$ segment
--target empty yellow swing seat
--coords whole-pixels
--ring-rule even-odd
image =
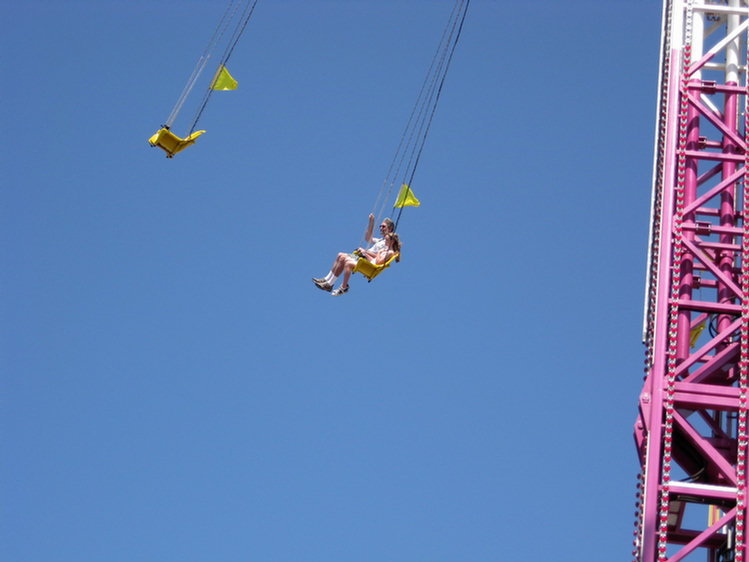
[[[385,269],[389,267],[392,262],[400,255],[396,254],[383,264],[377,265],[363,257],[359,257],[356,265],[352,271],[354,273],[358,272],[365,276],[368,280],[370,282]]]
[[[151,146],[158,147],[164,150],[167,154],[167,158],[171,158],[177,153],[194,143],[196,139],[206,131],[202,130],[194,132],[184,139],[177,136],[166,128],[162,128],[154,135],[148,141]]]

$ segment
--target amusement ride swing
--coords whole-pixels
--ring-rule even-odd
[[[396,182],[401,178],[401,186],[393,206],[396,210],[394,233],[397,229],[404,207],[409,206],[419,207],[420,203],[411,189],[417,166],[419,162],[453,55],[462,31],[470,0],[456,0],[444,31],[398,146],[375,204],[373,213],[380,221],[384,214],[385,206],[390,199]],[[394,260],[399,261],[400,253],[395,254],[382,264],[375,264],[362,255],[355,252],[359,258],[351,273],[360,273],[370,282],[391,265]],[[362,238],[360,246],[366,241]]]
[[[175,154],[194,144],[196,139],[207,131],[197,130],[197,125],[207,105],[213,91],[218,90],[231,90],[236,89],[237,83],[229,73],[226,65],[248,23],[258,0],[249,0],[237,2],[230,0],[224,13],[177,101],[166,122],[148,141],[152,147],[158,147],[165,151],[167,158],[173,158]],[[185,138],[181,138],[171,131],[172,125],[206,66],[215,50],[233,23],[234,27],[229,37],[227,45],[212,79],[195,114],[189,131]]]
[[[253,13],[257,0],[243,0],[236,3],[230,0],[225,12],[165,123],[148,141],[152,147],[158,147],[165,151],[168,159],[194,143],[206,130],[195,130],[213,91],[236,89],[237,83],[228,72],[226,65]],[[401,187],[393,207],[398,209],[394,224],[397,229],[405,206],[420,206],[411,188],[415,174],[437,106],[448,70],[463,27],[470,0],[456,0],[436,51],[373,209],[381,218],[384,213],[385,205],[390,198],[397,179],[401,177]],[[236,19],[235,25],[225,50],[201,103],[196,112],[187,135],[183,139],[172,132],[171,127],[212,55],[227,31]],[[400,257],[399,251],[382,264],[374,264],[360,254],[353,272],[361,273],[370,282]]]

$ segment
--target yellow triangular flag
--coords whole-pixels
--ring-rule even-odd
[[[233,90],[237,89],[238,83],[229,73],[225,66],[221,65],[211,85],[211,89],[216,90]]]
[[[404,183],[399,194],[397,199],[394,205],[395,208],[409,206],[419,207],[420,201],[416,198],[413,192],[408,185]]]

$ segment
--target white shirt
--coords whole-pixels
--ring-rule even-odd
[[[387,244],[385,238],[372,238],[373,244],[368,250],[376,254],[383,250],[387,249]]]

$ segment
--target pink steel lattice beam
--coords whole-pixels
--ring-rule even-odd
[[[635,439],[641,467],[638,484],[638,508],[633,555],[636,562],[673,562],[697,559],[712,562],[749,562],[745,537],[747,470],[747,412],[749,401],[749,201],[747,140],[747,31],[749,27],[749,0],[664,0],[662,42],[645,321],[646,375],[639,401],[639,415],[635,425]],[[706,511],[718,511],[721,516],[709,518]],[[704,322],[708,329],[695,331]]]

